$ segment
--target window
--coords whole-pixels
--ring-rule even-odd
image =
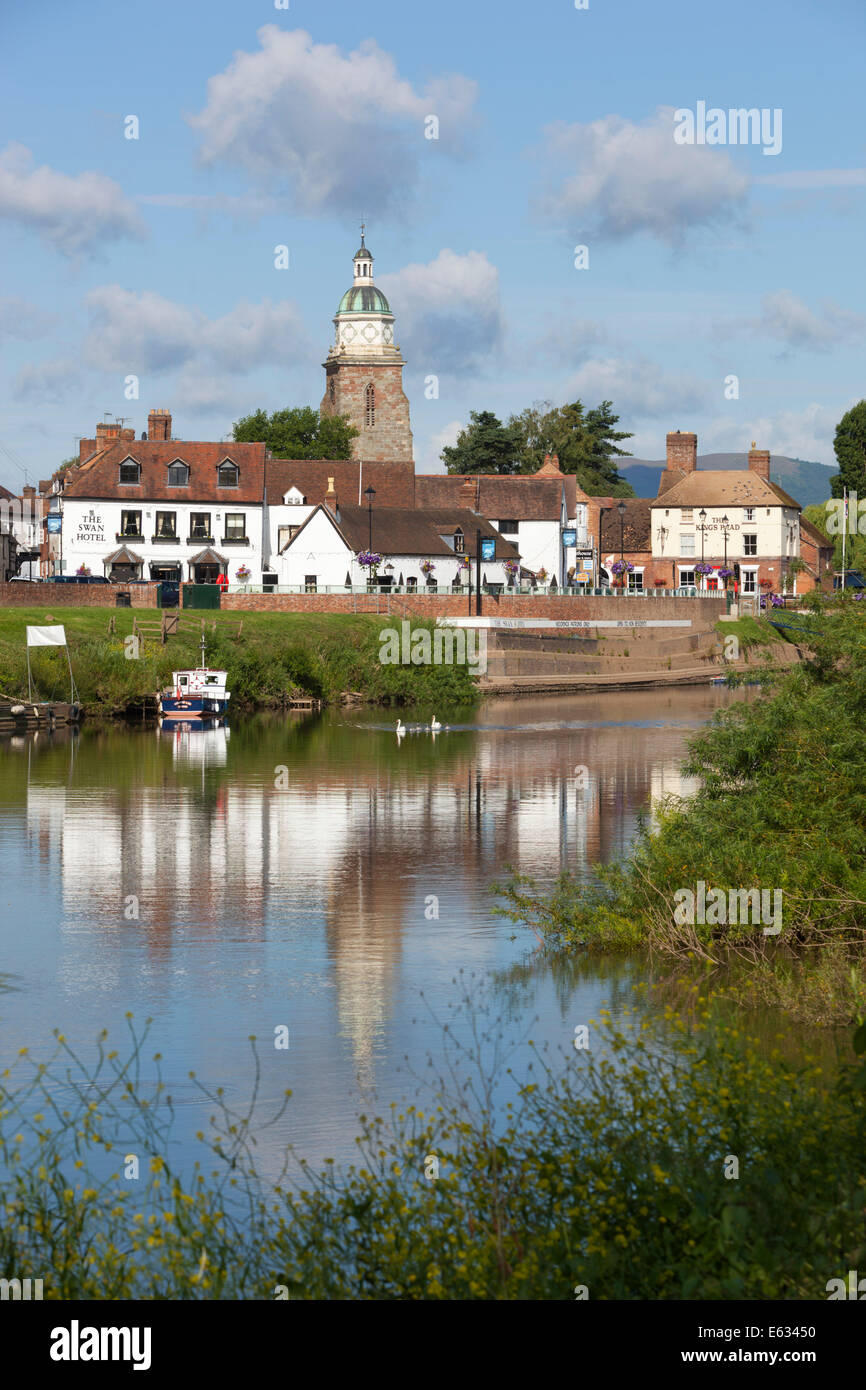
[[[122,510],[121,515],[121,527],[120,534],[125,537],[140,537],[142,533],[141,530],[141,523],[142,513],[138,510]]]
[[[406,581],[406,585],[407,589],[412,589],[417,588],[418,581],[416,576],[412,575],[408,575]]]
[[[695,571],[692,569],[680,569],[679,574],[679,587],[690,587],[695,585]]]
[[[245,515],[241,513],[226,513],[225,522],[224,539],[228,541],[246,541],[246,530]]]
[[[757,571],[753,570],[741,569],[742,594],[755,594],[757,591]]]
[[[461,529],[458,528],[455,532],[454,539],[454,549],[457,554],[465,554],[465,536]]]
[[[306,575],[304,583],[306,592],[317,592],[317,575],[313,574],[314,575]]]
[[[330,380],[328,389],[329,393],[329,398],[332,404],[335,404],[336,392],[336,387],[335,378],[332,376]]]
[[[757,533],[743,534],[743,554],[746,556],[755,556],[758,554],[757,545]]]
[[[643,570],[636,570],[633,572],[628,573],[628,592],[643,592]]]
[[[683,507],[681,510],[681,522],[685,524],[693,524],[693,507]]]
[[[212,538],[210,513],[192,513],[190,519],[190,533],[192,539],[210,539]]]
[[[506,519],[498,521],[498,529],[501,535],[518,535],[518,521],[514,519]]]
[[[139,484],[140,480],[140,465],[132,459],[127,459],[120,463],[119,474],[119,483],[124,484]]]
[[[222,488],[236,488],[238,485],[239,475],[239,471],[237,466],[229,460],[225,460],[220,465],[218,471],[218,486]]]
[[[684,556],[693,556],[695,553],[695,538],[694,533],[680,533],[680,554]]]
[[[744,520],[751,522],[755,520],[755,507],[746,507],[744,510]]]
[[[183,487],[188,486],[189,480],[189,469],[187,465],[177,459],[168,467],[168,477],[167,482],[169,487]]]
[[[300,525],[278,526],[278,539],[277,544],[278,552],[282,553],[285,548],[291,541],[300,529]]]
[[[374,387],[371,382],[366,388],[365,395],[365,426],[369,428],[375,426],[375,392]]]
[[[156,537],[160,539],[176,539],[176,512],[157,511],[156,516]]]

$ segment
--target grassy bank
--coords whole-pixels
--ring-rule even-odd
[[[367,702],[392,704],[469,705],[477,699],[476,684],[464,665],[406,666],[379,662],[381,629],[399,626],[399,620],[372,615],[264,613],[225,613],[206,614],[207,664],[228,671],[233,709],[278,708],[296,695],[311,695],[334,705],[345,691],[360,694]],[[164,644],[148,640],[142,645],[137,659],[127,659],[124,639],[131,634],[134,616],[147,625],[159,623],[160,612],[118,611],[115,635],[107,632],[112,614],[105,609],[58,609],[52,620],[65,625],[76,682],[87,714],[115,716],[139,712],[170,679],[172,670],[200,664],[198,617],[181,613],[181,632]],[[46,609],[0,609],[0,692],[17,699],[27,694],[25,625],[46,623]],[[62,653],[35,648],[30,657],[40,698],[68,698],[68,678]],[[413,630],[434,625],[413,619]],[[242,637],[235,636],[242,618]]]
[[[265,1183],[257,1172],[253,1140],[263,1121],[253,1105],[236,1110],[201,1085],[214,1119],[195,1171],[182,1176],[167,1159],[172,1110],[159,1080],[159,1059],[148,1065],[136,1040],[123,1059],[101,1038],[96,1068],[87,1069],[64,1038],[45,1067],[22,1055],[0,1080],[0,1271],[8,1277],[42,1278],[45,1299],[552,1299],[827,1299],[829,1283],[864,1260],[864,1072],[851,1051],[830,1071],[721,1021],[695,996],[689,1017],[635,1018],[619,1028],[602,1018],[586,1052],[556,1068],[537,1054],[536,1076],[498,1125],[488,1103],[495,1081],[478,1057],[475,1084],[434,1093],[427,1115],[413,1106],[385,1121],[364,1122],[359,1161],[346,1171],[303,1168],[297,1182]]]
[[[798,1016],[821,1022],[851,1023],[866,998],[866,745],[862,736],[866,708],[866,622],[857,604],[845,602],[818,615],[796,619],[812,658],[775,678],[769,694],[726,710],[692,742],[684,772],[701,780],[698,794],[685,801],[670,800],[658,813],[655,828],[644,827],[628,860],[601,869],[591,886],[563,878],[552,897],[536,893],[532,884],[516,879],[508,889],[510,913],[530,922],[552,947],[622,949],[642,945],[681,961],[700,959],[720,967],[734,960],[750,968],[733,983],[743,1002],[780,1005]],[[698,908],[702,884],[706,907]]]

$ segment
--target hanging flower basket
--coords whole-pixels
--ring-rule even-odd
[[[371,551],[363,551],[358,554],[357,559],[358,563],[363,567],[375,572],[382,563],[382,555]]]
[[[543,567],[536,572],[536,578],[540,584],[544,584],[548,578],[548,571]],[[569,577],[573,576],[574,571],[572,568],[569,572]]]
[[[420,570],[428,580],[435,574],[435,564],[429,560],[423,560],[420,565]]]
[[[694,566],[694,573],[705,576],[713,573],[713,566],[703,562]]]
[[[621,576],[634,571],[634,564],[624,560],[620,560],[612,563],[611,570],[614,575]]]
[[[83,577],[87,577],[91,575],[91,570],[87,565],[83,564],[76,570],[76,575]]]
[[[243,584],[247,584],[251,576],[251,571],[246,565],[241,565],[236,572],[237,581]]]

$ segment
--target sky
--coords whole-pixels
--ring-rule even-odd
[[[14,490],[48,476],[102,420],[122,417],[140,433],[153,406],[170,408],[177,438],[228,439],[235,419],[254,410],[320,403],[336,305],[350,284],[362,217],[404,356],[418,471],[443,471],[439,453],[477,409],[507,417],[538,401],[612,401],[637,457],[662,458],[666,431],[696,429],[701,453],[759,448],[832,465],[835,424],[863,394],[866,301],[863,261],[866,148],[862,70],[866,15],[860,0],[731,0],[723,6],[576,0],[437,0],[436,4],[364,0],[153,0],[131,6],[112,0],[46,0],[0,9],[0,482]],[[767,113],[759,143],[738,143],[728,112],[743,107]]]

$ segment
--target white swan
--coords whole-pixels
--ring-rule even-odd
[[[431,720],[430,728],[432,732],[439,731],[442,727],[434,714]]]
[[[398,718],[396,725],[396,733],[398,737],[400,737],[405,734],[406,730],[402,723],[401,719]]]

